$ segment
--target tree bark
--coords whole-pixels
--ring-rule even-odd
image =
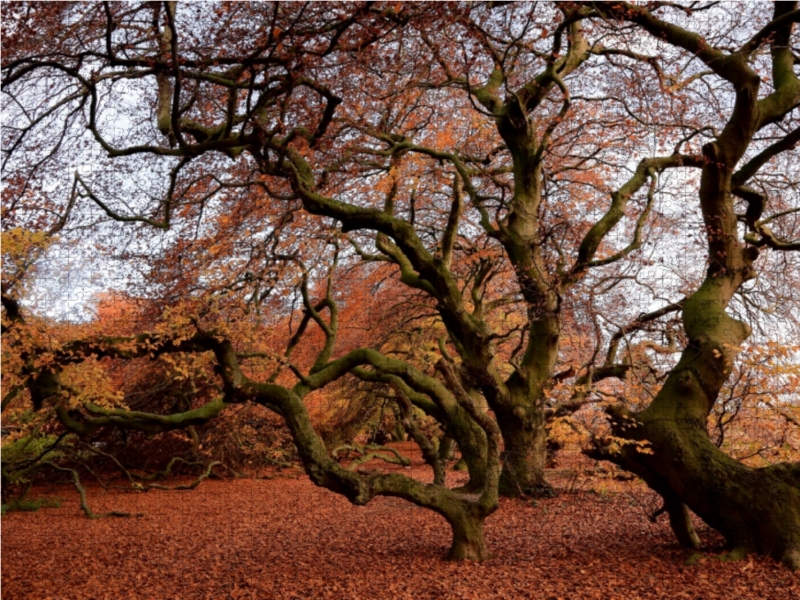
[[[551,489],[544,476],[544,472],[547,455],[546,451],[547,433],[543,415],[529,406],[520,405],[509,411],[497,407],[495,414],[504,440],[504,451],[501,459],[503,464],[500,481],[500,494],[505,497],[518,497],[522,495],[538,495],[548,493]]]
[[[441,461],[451,460],[454,455],[455,441],[451,436],[445,435],[440,439],[439,450],[439,457]]]
[[[696,532],[692,523],[690,513],[686,505],[676,498],[667,501],[665,507],[668,514],[671,527],[679,543],[684,547],[694,549],[699,549],[701,545],[700,539]]]
[[[784,463],[758,469],[748,467],[720,451],[709,438],[706,428],[707,416],[729,374],[740,345],[750,333],[750,327],[726,314],[725,308],[734,291],[745,278],[756,253],[745,251],[740,253],[738,269],[721,272],[712,265],[709,277],[685,305],[683,317],[689,345],[650,406],[634,415],[622,406],[614,408],[612,425],[615,435],[635,441],[647,441],[653,454],[642,453],[632,446],[625,446],[616,462],[637,473],[652,473],[703,520],[726,537],[734,557],[753,552],[771,555],[795,569],[800,568],[800,463]],[[680,517],[675,510],[674,522],[680,522]]]
[[[461,455],[461,459],[454,468],[458,470],[467,470],[470,478],[467,484],[457,489],[462,492],[467,493],[476,492],[483,489],[487,480],[487,449],[485,432],[465,414],[461,414],[451,422],[451,427],[458,432],[456,436],[458,440],[457,444]]]
[[[447,556],[447,560],[484,560],[492,557],[485,543],[484,530],[484,518],[468,511],[463,511],[448,519],[453,531],[453,541]]]
[[[687,528],[688,518],[684,504],[691,508],[698,516],[725,536],[734,555],[744,555],[753,552],[770,555],[794,569],[800,568],[800,464],[781,464],[759,469],[749,468],[721,452],[709,439],[702,423],[654,418],[649,414],[637,415],[636,439],[647,439],[655,449],[652,455],[637,454],[636,450],[625,450],[619,463],[624,466],[638,463],[663,476],[675,490],[680,502],[666,502],[675,535],[685,547],[697,547],[696,534]],[[673,396],[676,403],[680,397]]]

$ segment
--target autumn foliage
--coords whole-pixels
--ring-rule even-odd
[[[81,479],[119,477],[134,491],[171,487],[158,481],[182,472],[192,489],[211,477],[271,476],[302,466],[311,481],[360,506],[386,495],[440,514],[452,529],[449,559],[490,559],[483,526],[505,498],[549,498],[555,493],[546,471],[577,453],[637,478],[659,498],[678,543],[695,551],[700,547],[699,521],[724,537],[728,559],[758,552],[800,569],[800,350],[798,344],[800,83],[796,2],[750,4],[583,2],[9,3],[3,5],[3,503],[21,505],[34,482],[69,477],[93,517]],[[421,479],[402,448],[415,448],[426,467]],[[449,471],[456,464],[468,474],[456,483]]]

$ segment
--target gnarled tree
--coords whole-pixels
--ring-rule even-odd
[[[703,161],[697,199],[702,213],[708,263],[704,280],[682,303],[682,321],[688,344],[655,398],[644,410],[633,413],[622,405],[610,408],[616,434],[624,438],[649,441],[654,452],[642,455],[627,447],[613,459],[638,474],[664,496],[674,526],[684,544],[693,544],[683,503],[726,537],[735,556],[755,552],[772,554],[796,569],[800,567],[800,463],[781,463],[762,468],[749,468],[719,450],[711,441],[706,428],[707,418],[732,370],[741,345],[751,335],[751,326],[727,313],[728,306],[745,283],[756,277],[760,247],[781,253],[796,250],[799,244],[772,232],[769,225],[796,213],[797,187],[765,192],[750,187],[760,171],[783,153],[794,151],[800,136],[796,112],[800,103],[800,81],[791,44],[794,25],[800,18],[796,2],[777,2],[762,28],[747,36],[747,30],[731,31],[726,44],[714,44],[695,31],[658,16],[644,7],[621,3],[595,6],[608,18],[634,24],[681,53],[685,60],[698,60],[732,92],[733,107],[722,122],[704,122],[708,140],[702,146]],[[758,71],[760,49],[769,49],[769,64]],[[746,200],[746,213],[737,216],[736,197]],[[601,444],[593,455],[606,457]],[[791,234],[791,222],[783,226]]]
[[[4,35],[3,87],[16,129],[4,141],[9,186],[4,221],[30,230],[93,231],[97,243],[142,279],[138,292],[173,307],[206,296],[254,314],[291,312],[275,296],[297,288],[306,313],[283,358],[296,379],[283,385],[245,374],[238,361],[258,358],[215,324],[195,322],[196,331],[184,339],[161,333],[154,352],[212,352],[228,401],[259,401],[284,416],[312,479],[361,503],[376,493],[398,495],[443,513],[457,532],[453,556],[485,557],[478,526],[496,504],[497,460],[503,460],[499,486],[506,494],[532,493],[545,488],[546,418],[568,414],[595,400],[588,391],[601,381],[623,379],[636,367],[630,353],[608,352],[605,363],[576,341],[605,328],[614,349],[622,339],[601,323],[595,301],[614,289],[637,290],[644,243],[673,227],[659,200],[670,192],[668,174],[689,168],[701,171],[699,191],[712,267],[700,289],[621,329],[623,336],[682,309],[690,346],[657,398],[667,398],[681,373],[697,373],[704,401],[685,410],[704,420],[730,367],[702,373],[736,357],[730,345],[747,333],[724,309],[752,271],[755,253],[739,244],[733,193],[748,200],[746,242],[784,250],[795,246],[774,232],[782,212],[763,218],[763,195],[747,185],[762,165],[793,146],[796,129],[740,165],[758,131],[779,130],[797,105],[791,37],[796,10],[779,5],[770,23],[731,52],[654,15],[676,6],[578,3],[385,4],[381,3],[188,5],[169,3],[13,5]],[[461,493],[391,475],[365,479],[332,463],[309,424],[302,398],[346,374],[391,386],[409,416],[411,403],[438,419],[465,456],[472,481]],[[315,301],[308,280],[326,269],[312,258],[325,256],[324,241],[334,241],[339,260],[373,278],[398,277],[412,302],[435,317],[438,378],[395,354],[385,356],[369,344],[337,355],[336,271]],[[720,109],[711,101],[673,121],[647,121],[624,95],[629,90],[659,118],[659,106],[686,106],[682,91],[722,80],[736,91],[733,116],[720,132],[701,118]],[[688,505],[704,518],[702,503],[683,492],[704,489],[680,469],[647,471],[632,465],[666,497],[676,524]],[[699,420],[690,437],[663,440],[644,426],[635,430],[653,445],[653,456],[623,451],[631,465],[656,464],[672,449],[701,442]],[[77,340],[68,349],[117,356],[146,354],[152,331],[127,350],[122,340]],[[293,350],[313,320],[324,334],[312,365],[304,371],[290,363]],[[38,403],[61,393],[56,370],[31,368],[29,384]],[[760,78],[748,62],[767,46],[772,51],[772,93],[759,97]],[[138,422],[129,414],[85,414],[83,423],[61,413],[73,427]],[[24,320],[17,299],[4,294],[8,325]],[[706,67],[673,76],[683,51]],[[686,403],[657,400],[642,416],[661,414]],[[795,467],[774,467],[769,477],[788,478]],[[741,543],[742,547],[771,551],[770,542]],[[495,425],[502,435],[503,455],[498,459]],[[687,16],[718,8],[691,5]],[[689,143],[706,137],[702,152]],[[92,159],[92,173],[77,168]],[[670,52],[650,52],[665,42]],[[708,521],[725,533],[726,522]],[[558,388],[571,381],[571,395]]]

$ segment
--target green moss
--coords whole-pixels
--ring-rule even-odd
[[[35,512],[42,508],[60,508],[62,505],[60,499],[56,498],[48,498],[44,498],[21,500],[22,501],[14,500],[6,504],[2,504],[0,512],[4,517],[8,513],[20,511]]]
[[[693,552],[686,560],[684,564],[687,566],[697,566],[702,561],[706,558],[703,554],[697,552]]]

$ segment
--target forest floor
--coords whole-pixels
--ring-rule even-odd
[[[657,499],[637,482],[612,480],[608,475],[580,476],[580,459],[549,473],[558,496],[536,500],[502,500],[499,510],[486,521],[487,543],[497,557],[481,563],[444,561],[450,539],[450,528],[440,516],[397,499],[378,498],[365,507],[353,507],[342,497],[313,485],[304,475],[289,473],[270,479],[206,480],[194,491],[102,492],[101,488],[88,486],[93,511],[119,510],[147,514],[143,517],[90,520],[81,514],[76,490],[66,485],[36,490],[36,494],[62,499],[62,507],[2,516],[2,599],[302,599],[337,598],[357,600],[450,598],[481,599],[498,598],[635,600],[640,599],[746,599],[787,600],[800,597],[800,577],[770,559],[753,557],[739,562],[723,562],[712,558],[722,552],[721,539],[704,525],[697,528],[706,546],[693,567],[686,564],[692,553],[677,546],[663,514],[654,524],[646,515],[658,507]],[[417,457],[408,473],[429,481],[430,471]],[[464,480],[464,473],[450,473],[452,483]]]

